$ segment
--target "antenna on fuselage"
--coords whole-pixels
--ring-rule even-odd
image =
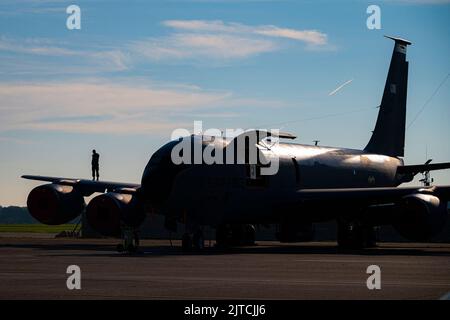
[[[419,181],[423,183],[423,185],[427,187],[431,185],[433,182],[434,181],[432,177],[431,179],[430,173],[430,170],[427,170],[422,172],[423,178],[419,180]],[[425,163],[426,166],[432,162],[432,159],[428,159]]]

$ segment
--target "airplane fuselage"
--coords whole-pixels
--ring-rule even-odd
[[[280,143],[270,147],[259,144],[259,149],[267,159],[278,158],[278,172],[272,175],[261,175],[259,165],[252,170],[248,164],[195,164],[176,166],[171,162],[171,150],[178,142],[172,141],[165,145],[154,154],[144,172],[142,179],[142,191],[149,205],[157,207],[163,214],[177,218],[188,218],[196,223],[215,226],[223,223],[260,221],[265,220],[269,223],[276,222],[280,217],[280,211],[286,210],[286,204],[297,190],[304,189],[353,188],[376,187],[393,187],[405,182],[396,174],[398,166],[404,165],[401,158],[372,154],[359,150],[286,143]],[[228,147],[221,138],[216,138],[214,145],[219,149]],[[314,215],[318,221],[326,219],[326,216]],[[155,204],[154,199],[159,199]]]

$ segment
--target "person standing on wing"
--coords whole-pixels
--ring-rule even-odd
[[[93,180],[99,180],[99,157],[100,155],[96,152],[95,148],[92,152],[92,159],[91,163],[92,167],[92,174]]]

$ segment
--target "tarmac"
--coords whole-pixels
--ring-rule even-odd
[[[326,242],[283,244],[276,242],[258,242],[256,246],[219,250],[210,246],[200,252],[182,253],[179,241],[173,241],[172,247],[169,240],[144,240],[139,253],[133,255],[117,253],[114,249],[119,240],[109,239],[53,239],[42,235],[38,236],[10,234],[0,237],[0,299],[236,299],[240,300],[249,299],[440,299],[450,292],[450,244],[381,243],[377,248],[353,251],[340,251],[334,242]],[[78,265],[81,271],[81,290],[68,290],[66,283],[69,276],[66,272],[69,265]],[[367,268],[371,265],[380,266],[380,289],[369,290],[367,286]]]

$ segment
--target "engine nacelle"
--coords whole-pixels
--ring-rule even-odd
[[[145,212],[142,206],[135,196],[132,195],[109,192],[95,197],[89,203],[86,210],[86,217],[91,227],[98,232],[105,236],[120,236],[121,232],[121,225],[125,225],[131,227],[137,227],[145,220]]]
[[[424,241],[428,240],[439,233],[443,228],[446,222],[448,214],[447,211],[447,203],[432,195],[426,194],[412,194],[404,197],[399,205],[399,212],[395,220],[394,227],[401,235],[409,240],[416,241]]]
[[[52,225],[57,225],[66,223],[72,220],[81,214],[85,207],[84,197],[71,186],[66,186],[55,184],[47,184],[36,187],[32,190],[28,196],[27,201],[28,210],[33,217],[43,224]]]

